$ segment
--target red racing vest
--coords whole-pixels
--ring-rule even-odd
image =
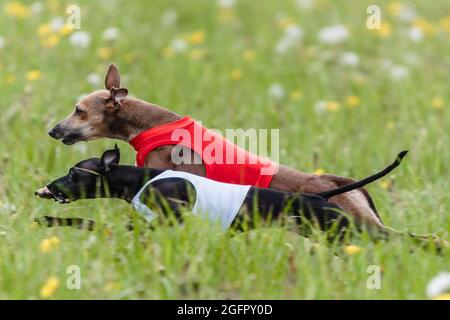
[[[143,167],[145,163],[145,159],[149,152],[159,147],[167,145],[179,145],[190,149],[199,155],[205,168],[207,178],[218,181],[227,183],[256,186],[264,188],[268,188],[271,182],[273,175],[278,171],[278,165],[274,162],[270,160],[251,153],[239,147],[215,132],[204,127],[195,121],[191,117],[187,116],[179,120],[149,129],[139,134],[129,142],[137,152],[136,159],[137,166]]]

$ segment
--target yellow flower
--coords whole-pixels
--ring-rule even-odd
[[[363,251],[364,250],[360,247],[355,245],[349,245],[344,248],[345,253],[350,256],[353,255],[357,254]]]
[[[443,293],[445,294],[441,294],[432,298],[432,300],[450,300],[450,293]]]
[[[247,49],[243,52],[243,54],[242,55],[244,60],[248,62],[250,62],[254,60],[255,60],[256,56],[255,52],[253,50]]]
[[[66,24],[64,24],[64,26],[59,30],[59,34],[63,36],[64,36],[68,35],[74,31],[74,29],[70,26]]]
[[[339,110],[340,106],[340,104],[338,102],[334,101],[328,101],[325,106],[325,109],[328,111],[335,112]]]
[[[398,16],[403,8],[403,4],[399,2],[395,1],[388,4],[387,9],[390,15],[394,16]]]
[[[27,72],[26,77],[27,81],[34,81],[38,80],[42,77],[42,73],[38,70],[31,70]]]
[[[433,24],[422,18],[417,18],[419,19],[415,19],[412,24],[416,27],[422,30],[423,33],[427,35],[434,35],[436,32],[436,28]]]
[[[54,249],[58,247],[60,243],[60,239],[57,237],[53,236],[53,237],[45,239],[42,240],[40,244],[39,248],[42,253],[47,253]]]
[[[40,24],[42,25],[38,26],[37,33],[40,37],[43,37],[48,35],[51,34],[52,30],[50,24],[48,23],[44,23],[46,24]]]
[[[167,58],[171,58],[175,55],[174,50],[170,47],[166,47],[163,51],[163,57],[167,59]]]
[[[236,81],[241,79],[242,75],[242,73],[240,69],[235,69],[231,71],[230,76],[231,79]]]
[[[431,106],[435,109],[442,109],[444,107],[444,103],[443,99],[439,97],[436,97],[431,100]]]
[[[440,25],[443,30],[448,33],[450,33],[450,16],[448,16],[440,20]]]
[[[346,100],[346,105],[350,108],[354,108],[359,106],[361,101],[359,97],[354,95],[350,95],[352,96],[347,96],[345,102]]]
[[[8,84],[12,84],[16,82],[16,76],[13,74],[8,74],[5,79],[6,83]]]
[[[41,252],[46,253],[50,251],[52,246],[51,241],[49,239],[45,239],[43,240],[42,240],[39,247]]]
[[[59,36],[55,34],[52,34],[42,39],[41,40],[41,45],[45,48],[51,48],[55,46],[59,43]]]
[[[114,50],[113,48],[107,47],[102,47],[98,49],[97,52],[98,57],[102,60],[106,60],[110,59],[113,54]]]
[[[300,100],[303,95],[303,92],[301,90],[297,89],[295,90],[293,90],[290,94],[290,96],[291,100]]]
[[[324,169],[320,168],[319,168],[315,170],[314,169],[314,174],[319,175],[323,175],[325,173]]]
[[[381,22],[381,25],[379,29],[375,29],[380,37],[387,37],[391,35],[392,28],[390,23],[388,22]]]
[[[389,189],[392,185],[392,181],[390,180],[384,180],[379,183],[381,187],[381,188],[385,189]]]
[[[13,17],[21,18],[25,18],[29,16],[31,12],[30,8],[27,6],[18,1],[14,1],[6,4],[5,9],[6,14]]]
[[[55,292],[59,286],[59,279],[55,277],[50,277],[41,288],[40,292],[40,296],[45,299],[46,299],[52,296]]]
[[[203,43],[205,38],[205,32],[201,30],[199,30],[192,33],[187,37],[187,41],[192,44],[194,44],[194,45]]]
[[[203,49],[194,49],[192,50],[191,50],[189,55],[192,60],[199,60],[203,59],[206,54],[206,51]]]
[[[54,236],[53,236],[49,239],[51,243],[54,247],[60,246],[59,245],[61,241],[58,237]]]

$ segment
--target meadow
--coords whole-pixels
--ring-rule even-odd
[[[395,229],[434,234],[450,240],[450,171],[450,96],[449,92],[450,6],[449,1],[393,1],[261,0],[123,1],[1,0],[0,11],[0,299],[394,299],[427,299],[426,286],[434,276],[450,269],[450,250],[438,254],[432,249],[417,249],[408,237],[373,243],[365,233],[344,245],[328,245],[318,236],[306,239],[274,226],[240,234],[224,233],[198,219],[188,219],[183,226],[160,226],[151,232],[127,203],[120,200],[88,200],[62,205],[34,197],[34,191],[67,172],[68,168],[82,159],[96,157],[115,143],[110,139],[66,146],[46,135],[49,128],[71,112],[80,96],[103,87],[104,75],[109,62],[117,63],[130,94],[202,121],[207,128],[280,129],[280,162],[304,171],[361,178],[386,166],[400,150],[411,150],[406,159],[392,175],[368,187],[384,222]],[[36,226],[32,219],[45,215],[87,217],[107,226],[90,231]],[[367,28],[367,6],[377,4],[381,10],[381,25],[376,29]],[[67,28],[67,6],[76,4],[81,9],[80,29]],[[70,289],[66,284],[72,265],[81,271],[81,289]],[[381,270],[380,288],[366,286],[372,265]],[[123,163],[134,164],[134,149],[120,141]],[[136,226],[134,231],[125,230],[130,218]]]

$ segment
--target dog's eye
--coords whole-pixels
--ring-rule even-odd
[[[83,112],[85,111],[81,110],[79,106],[76,106],[75,111],[75,115],[79,115]]]

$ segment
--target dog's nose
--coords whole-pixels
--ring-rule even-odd
[[[48,131],[48,134],[53,138],[58,139],[58,135],[56,127],[52,128],[52,129]]]
[[[46,187],[40,189],[36,191],[35,190],[35,195],[41,197],[39,198],[44,198],[51,199],[53,196],[52,192]]]

